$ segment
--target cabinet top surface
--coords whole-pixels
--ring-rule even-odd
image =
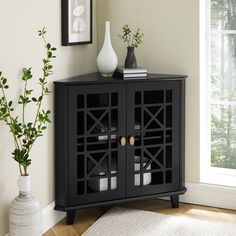
[[[97,73],[93,73],[72,77],[70,78],[57,81],[53,82],[56,84],[67,85],[88,84],[93,83],[123,83],[142,82],[162,81],[181,80],[183,80],[188,77],[185,75],[164,74],[148,74],[147,78],[143,79],[131,79],[127,80],[119,79],[115,77],[103,77],[100,73],[96,72]]]

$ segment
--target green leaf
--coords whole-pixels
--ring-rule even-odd
[[[41,78],[39,78],[39,81],[42,85],[45,81],[45,79]]]
[[[33,123],[31,122],[30,121],[27,125],[28,127],[32,127]]]
[[[26,90],[26,95],[30,95],[33,91],[34,90]]]
[[[51,48],[51,44],[49,43],[48,42],[46,46],[49,51]]]
[[[43,98],[43,96],[41,96],[38,98],[38,102],[41,102]]]
[[[48,53],[48,57],[51,58],[53,56],[52,52],[49,51]]]

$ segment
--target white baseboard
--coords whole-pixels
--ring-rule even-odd
[[[219,186],[207,184],[198,183],[194,183],[186,182],[186,186],[188,190],[185,194],[180,196],[180,201],[182,202],[195,204],[208,206],[229,209],[236,210],[236,203],[235,199],[236,195],[236,188],[230,187]],[[54,208],[55,203],[53,202],[46,207],[42,209],[42,224],[43,234],[51,228],[67,215],[63,212],[55,211]],[[8,234],[4,235],[7,236]]]
[[[180,196],[180,201],[183,202],[214,207],[227,209],[236,210],[236,200],[235,202],[236,194],[236,188],[232,187],[221,186],[208,184],[200,183],[192,183],[188,182],[186,183],[187,191],[184,195]]]
[[[56,224],[66,216],[66,213],[57,211],[54,210],[55,202],[53,202],[46,207],[42,209],[42,229],[43,233],[44,233],[54,226]]]

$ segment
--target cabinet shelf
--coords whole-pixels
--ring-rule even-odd
[[[143,174],[148,173],[152,173],[161,172],[162,173],[164,171],[172,171],[172,168],[165,168],[161,169],[154,170],[150,169],[144,171],[146,172],[143,172]],[[134,171],[134,174],[140,174],[141,171]]]
[[[117,177],[117,173],[113,173],[115,174],[110,174],[104,175],[98,176],[100,175],[96,176],[89,177],[83,178],[77,178],[79,182],[80,181],[86,181],[99,179],[103,178],[116,177]]]

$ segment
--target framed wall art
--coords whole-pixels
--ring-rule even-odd
[[[74,45],[87,44],[91,44],[92,42],[92,7],[92,0],[62,0],[62,45],[65,46]]]

